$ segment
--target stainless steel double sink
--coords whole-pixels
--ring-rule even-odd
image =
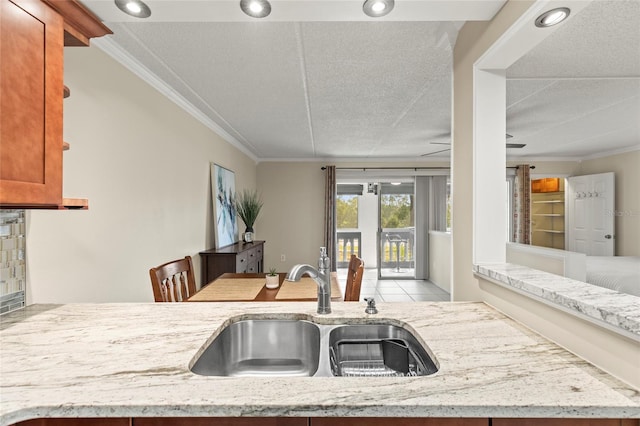
[[[306,376],[323,377],[346,376],[425,376],[437,372],[437,364],[429,352],[410,331],[399,326],[385,323],[369,324],[348,324],[326,325],[303,320],[255,319],[235,322],[225,327],[204,351],[192,363],[191,372],[207,376]]]

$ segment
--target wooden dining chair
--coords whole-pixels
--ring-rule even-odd
[[[348,267],[344,301],[359,301],[360,297],[361,286],[364,270],[364,261],[356,256],[355,254],[352,254]]]
[[[183,259],[175,260],[150,269],[150,274],[155,302],[180,302],[186,300],[196,292],[196,288],[192,260],[190,256],[187,256]]]

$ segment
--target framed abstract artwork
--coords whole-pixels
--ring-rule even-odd
[[[236,213],[233,205],[233,201],[235,197],[235,176],[234,172],[211,162],[211,172],[215,226],[215,244],[216,248],[227,246],[235,243],[238,229]]]

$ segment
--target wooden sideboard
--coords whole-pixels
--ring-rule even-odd
[[[214,280],[224,273],[260,273],[264,272],[264,245],[265,241],[255,241],[250,243],[238,242],[234,244],[216,249],[211,249],[198,253],[201,257],[201,284],[204,285]]]

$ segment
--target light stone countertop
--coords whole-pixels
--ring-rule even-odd
[[[623,293],[520,265],[505,263],[507,264],[475,265],[474,272],[483,277],[570,311],[586,319],[616,331],[640,343],[640,298],[635,296]]]
[[[379,315],[366,315],[363,303],[333,303],[333,314],[316,315],[316,303],[284,302],[277,303],[76,304],[62,305],[35,305],[0,317],[0,426],[35,417],[248,416],[477,417],[569,417],[640,418],[640,396],[638,392],[482,303],[379,303]],[[436,374],[424,377],[381,378],[316,377],[243,378],[198,376],[190,372],[189,365],[196,354],[227,323],[248,318],[274,318],[305,319],[324,324],[389,321],[413,331],[435,356],[440,369]]]

